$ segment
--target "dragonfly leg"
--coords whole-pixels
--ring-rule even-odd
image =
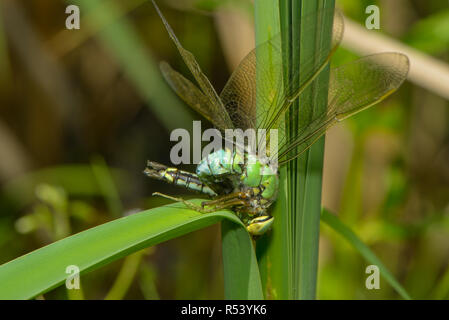
[[[203,202],[201,206],[195,204],[186,200],[157,192],[153,193],[154,196],[160,196],[172,200],[176,202],[181,202],[189,208],[196,211],[203,213],[210,213],[219,210],[229,208],[233,206],[239,205],[243,205],[245,204],[244,200],[238,199],[240,198],[235,197],[228,199],[224,199],[226,196],[222,198],[210,201]],[[213,207],[209,208],[205,208],[206,206],[209,207],[212,205]]]
[[[201,209],[204,210],[201,212],[209,213],[214,212],[219,210],[231,208],[231,207],[241,205],[245,205],[245,201],[237,198],[233,198],[235,199],[226,200],[218,201],[222,199],[217,199],[214,206],[210,208],[205,208]],[[210,206],[208,203],[206,206]]]
[[[189,208],[196,211],[203,213],[207,213],[205,212],[204,212],[204,208],[193,203],[185,200],[183,198],[179,198],[168,195],[162,193],[156,192],[155,193],[154,191],[153,196],[160,196],[170,200],[172,200],[176,202],[181,202]]]
[[[229,208],[235,206],[242,206],[246,204],[245,198],[245,194],[242,192],[238,192],[223,196],[217,199],[208,201],[201,202],[201,206],[205,212],[213,212],[218,210],[223,209]],[[205,209],[207,208],[205,207],[211,207],[209,208]]]
[[[226,195],[214,200],[206,201],[202,202],[201,205],[203,207],[212,205],[222,203],[225,201],[237,199],[243,199],[244,197],[244,193],[242,192],[237,192],[233,193]]]

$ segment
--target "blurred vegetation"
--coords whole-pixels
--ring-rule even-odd
[[[135,211],[155,207],[168,202],[150,195],[156,191],[179,195],[183,190],[146,178],[142,173],[147,159],[169,164],[169,134],[171,129],[182,126],[190,128],[192,119],[199,119],[165,85],[156,65],[164,59],[187,76],[187,71],[150,3],[142,0],[69,1],[39,0],[5,1],[0,6],[0,264],[67,236]],[[322,205],[334,212],[371,248],[414,298],[431,299],[449,299],[449,105],[447,101],[425,90],[407,83],[391,98],[329,131],[326,140]],[[136,299],[223,299],[223,277],[219,226],[215,225],[135,254],[83,276],[80,281],[85,299],[117,298]],[[253,33],[244,31],[253,24],[253,5],[251,0],[158,0],[165,14],[184,46],[195,54],[204,71],[220,91],[235,66],[235,50],[241,50],[240,57],[254,45]],[[449,3],[444,0],[337,0],[337,4],[347,16],[364,25],[365,9],[370,4],[379,5],[381,14],[381,32],[449,63]],[[381,278],[381,290],[367,290],[365,268],[370,264],[331,229],[322,223],[321,232],[318,283],[318,299],[398,299],[398,294]],[[70,3],[81,5],[81,30],[65,30],[65,8]],[[63,288],[57,288],[44,295],[45,299],[83,298],[69,293]],[[340,47],[333,60],[335,66],[355,58],[355,54]]]

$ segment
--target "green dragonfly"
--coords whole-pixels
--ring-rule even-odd
[[[409,68],[409,60],[405,55],[398,53],[380,53],[361,58],[343,66],[331,69],[330,74],[327,109],[314,115],[295,132],[279,136],[276,150],[267,150],[263,157],[257,153],[225,148],[211,153],[204,157],[197,166],[195,174],[149,161],[144,172],[149,177],[161,180],[213,197],[199,206],[183,199],[159,193],[153,193],[183,203],[188,207],[204,213],[225,209],[232,209],[247,227],[248,232],[254,236],[261,235],[271,228],[274,219],[269,212],[269,208],[277,198],[279,186],[279,171],[273,163],[284,165],[299,156],[305,151],[334,124],[381,101],[396,90],[405,81]],[[184,49],[154,1],[154,5],[178,51],[198,84],[199,88],[163,61],[160,66],[162,73],[171,87],[185,102],[222,132],[228,129],[265,129],[265,143],[269,144],[271,128],[284,133],[288,126],[285,116],[288,110],[290,119],[297,111],[290,107],[301,95],[308,86],[329,64],[330,59],[340,43],[343,32],[343,19],[340,13],[335,13],[333,21],[333,32],[330,52],[320,53],[301,63],[301,75],[294,71],[291,77],[294,81],[285,81],[283,71],[282,41],[280,35],[257,47],[244,58],[231,76],[219,96],[201,69],[192,53]],[[303,20],[305,30],[313,24]],[[329,14],[323,11],[319,15]]]

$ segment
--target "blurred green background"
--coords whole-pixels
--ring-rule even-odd
[[[182,195],[182,190],[146,178],[142,173],[147,159],[169,164],[170,130],[180,127],[191,128],[191,121],[200,117],[189,110],[163,82],[158,67],[159,61],[165,60],[185,75],[189,75],[150,2],[142,0],[81,0],[77,1],[33,0],[1,0],[0,24],[0,264],[72,234],[136,211],[162,205],[166,200],[150,197],[153,191]],[[391,98],[328,131],[326,142],[323,193],[323,205],[339,215],[380,258],[415,299],[448,299],[449,292],[449,102],[430,91],[407,82]],[[85,299],[121,298],[130,299],[223,299],[220,229],[217,225],[137,253],[83,276],[81,282]],[[215,87],[220,91],[238,62],[254,45],[253,1],[246,0],[158,0],[160,6],[185,48],[192,51]],[[444,62],[449,63],[449,3],[445,0],[337,0],[337,5],[346,16],[364,25],[367,5],[376,4],[380,7],[382,33]],[[318,299],[398,299],[397,295],[381,277],[381,290],[367,290],[365,286],[367,264],[353,248],[326,226],[321,227],[318,288]],[[65,9],[71,3],[81,7],[81,30],[67,30]],[[340,48],[334,56],[333,64],[337,65],[357,58],[356,53]],[[78,298],[67,294],[64,287],[45,294],[45,299]],[[183,166],[192,171],[194,166]]]

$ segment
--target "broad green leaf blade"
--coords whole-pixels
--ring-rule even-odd
[[[86,273],[139,250],[208,226],[218,222],[224,219],[234,223],[246,231],[240,220],[232,212],[224,211],[208,214],[203,214],[187,209],[178,203],[165,206],[152,209],[118,219],[84,231],[61,240],[27,254],[0,266],[0,299],[30,299],[64,283],[67,277],[66,270],[67,266],[74,265],[78,266],[81,273]],[[248,241],[247,245],[241,244],[241,255],[249,258],[252,254],[249,250],[252,246],[250,239],[241,236],[240,241]],[[257,284],[248,283],[248,281],[258,281],[257,277],[243,278],[238,279],[246,283],[237,285],[241,287],[245,286],[257,288]],[[258,298],[261,294],[255,294],[253,289],[254,296],[248,296],[247,299]],[[236,263],[240,263],[245,259],[239,259]]]
[[[370,263],[377,266],[382,274],[386,280],[399,294],[403,298],[409,300],[411,299],[410,295],[407,292],[395,278],[394,276],[373,252],[369,248],[369,247],[362,242],[354,232],[339,220],[337,216],[331,213],[327,210],[323,208],[321,216],[321,221],[325,223],[350,243],[362,256],[365,259]]]
[[[280,192],[272,213],[275,218],[272,233],[258,241],[257,250],[266,297],[273,299],[313,299],[315,295],[316,271],[318,251],[318,238],[321,195],[321,175],[324,140],[302,161],[280,168]],[[277,109],[269,117],[265,117],[258,125],[268,129],[273,123],[280,122],[278,126],[280,139],[294,134],[311,119],[315,112],[321,112],[326,107],[328,79],[329,72],[327,62],[331,54],[331,49],[339,41],[331,41],[334,1],[312,1],[288,0],[279,2],[279,6],[275,8],[270,7],[269,2],[256,1],[256,40],[259,30],[261,39],[264,32],[267,38],[278,20],[272,15],[273,10],[280,14],[280,27],[282,31],[282,66],[281,71],[285,86],[282,90],[285,97],[295,99],[300,94],[301,108],[296,100],[294,104],[288,99],[280,99],[286,101]],[[267,86],[258,76],[257,89],[265,91]],[[259,105],[266,110],[271,106],[258,101]],[[265,95],[270,96],[269,90]]]
[[[250,236],[246,230],[233,223],[226,221],[222,221],[222,246],[224,277],[224,290],[226,299],[236,300],[255,299],[260,300],[264,299],[257,261]]]
[[[315,299],[318,263],[319,237],[319,223],[321,207],[322,174],[324,154],[324,139],[320,139],[303,157],[287,165],[288,175],[288,193],[290,210],[289,214],[290,234],[292,245],[292,286],[291,295],[293,299]],[[317,14],[313,24],[313,31],[309,33],[304,32],[304,22],[302,18],[305,14],[317,13],[325,7],[333,13],[335,6],[335,0],[308,1],[304,0],[291,0],[291,7],[289,11],[292,17],[292,22],[289,30],[292,42],[301,45],[291,46],[291,60],[290,65],[293,70],[299,69],[299,75],[301,79],[304,63],[310,57],[316,56],[316,53],[321,51],[329,53],[334,51],[332,38],[334,14],[330,14],[321,17]],[[322,113],[326,109],[329,80],[329,64],[304,91],[285,117],[286,138],[290,138],[303,128],[318,114]],[[292,81],[301,81],[293,77]],[[317,65],[322,62],[316,61]]]
[[[272,231],[262,237],[257,241],[256,248],[265,299],[276,299],[287,298],[286,290],[287,291],[289,276],[287,269],[288,263],[288,251],[287,244],[283,242],[286,237],[281,235],[286,230],[285,197],[286,193],[282,192],[283,180],[281,180],[281,190],[272,210],[272,213],[275,217]],[[254,0],[256,46],[268,41],[280,32],[279,17],[279,1],[274,1]],[[275,87],[276,83],[277,71],[273,62],[264,67],[273,72],[267,77],[262,77],[256,69],[256,89],[263,92],[255,97],[269,96],[269,88]],[[266,109],[270,105],[262,106],[263,101],[257,100],[256,104]],[[256,63],[260,66],[264,58],[258,59],[256,54]],[[257,126],[262,125],[258,121]],[[270,79],[268,84],[266,78]]]

